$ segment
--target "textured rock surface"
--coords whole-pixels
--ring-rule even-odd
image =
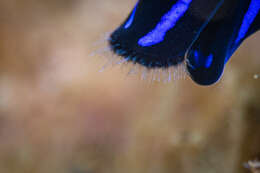
[[[0,172],[11,173],[58,173],[151,173],[155,172],[166,173],[178,172],[183,173],[241,173],[250,171],[242,166],[250,160],[254,160],[260,156],[260,77],[260,64],[259,51],[260,37],[259,33],[245,42],[229,63],[221,82],[214,86],[206,88],[195,85],[190,79],[173,81],[169,84],[157,83],[150,84],[146,81],[140,81],[140,76],[128,77],[123,73],[125,66],[111,68],[102,73],[97,72],[105,62],[104,58],[96,56],[90,57],[91,52],[101,46],[93,46],[94,42],[104,33],[113,30],[125,17],[134,4],[134,0],[51,0],[14,0],[12,1],[0,1],[0,136]]]

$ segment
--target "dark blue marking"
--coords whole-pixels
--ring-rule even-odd
[[[213,58],[213,54],[209,54],[208,56],[204,56],[202,53],[197,50],[194,50],[192,55],[189,55],[189,65],[195,70],[197,68],[210,68],[211,64],[212,66]]]
[[[135,15],[138,3],[135,5],[135,7],[129,19],[126,23],[124,27],[126,29],[127,29],[132,25]]]
[[[206,59],[205,66],[206,68],[210,68],[211,65],[213,61],[213,54],[210,54]]]
[[[199,53],[196,49],[194,52],[194,59],[196,64],[199,64]]]
[[[251,25],[259,12],[260,8],[260,0],[251,0],[251,2],[249,6],[248,10],[245,15],[239,32],[237,38],[235,42],[235,44],[239,44],[239,43],[246,35]]]
[[[144,47],[151,46],[155,44],[157,44],[163,41],[165,36],[167,32],[168,31],[175,26],[177,21],[183,16],[188,9],[189,6],[192,1],[193,0],[178,0],[176,4],[174,4],[170,11],[165,14],[161,19],[161,20],[153,30],[146,35],[140,39],[139,39],[138,43],[139,45]]]

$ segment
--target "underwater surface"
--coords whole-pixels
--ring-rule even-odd
[[[136,0],[15,0],[11,1],[0,1],[0,127],[0,172],[7,173],[148,173],[156,172],[165,173],[206,173],[210,172],[223,173],[257,173],[260,148],[260,61],[259,54],[260,34],[256,33],[244,41],[226,64],[224,75],[217,83],[208,87],[202,87],[196,84],[185,72],[185,66],[178,69],[147,71],[139,64],[132,64],[121,59],[107,49],[107,36],[125,20],[136,5]],[[169,81],[169,72],[172,76]],[[106,66],[107,61],[111,64]]]

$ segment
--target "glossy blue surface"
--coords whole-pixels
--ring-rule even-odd
[[[235,43],[238,44],[239,44],[239,43],[246,35],[251,25],[259,12],[260,8],[260,0],[251,0],[250,5],[248,9],[248,10],[245,15],[241,26],[237,37]]]
[[[196,50],[192,53],[194,54],[189,56],[191,56],[190,60],[192,61],[189,62],[193,69],[204,67],[205,68],[210,68],[211,64],[212,66],[213,58],[213,54],[209,54],[208,56],[201,55],[203,54],[197,50]]]
[[[211,65],[213,61],[213,54],[210,54],[206,59],[205,66],[206,68],[210,68]]]
[[[132,25],[135,15],[138,3],[137,3],[129,19],[126,23],[124,27],[126,29],[127,29]]]
[[[178,0],[173,6],[170,10],[170,11],[165,14],[161,19],[161,20],[156,26],[153,30],[146,35],[140,39],[139,39],[138,43],[139,45],[144,47],[151,46],[155,44],[157,44],[163,41],[165,36],[167,32],[175,26],[177,21],[183,16],[188,9],[190,4],[193,1],[191,0]]]

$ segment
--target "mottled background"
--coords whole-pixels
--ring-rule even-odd
[[[209,87],[199,87],[188,78],[174,81],[168,84],[156,82],[149,84],[149,82],[140,80],[140,74],[126,77],[125,66],[117,66],[107,69],[102,73],[98,72],[105,62],[106,57],[96,56],[90,56],[91,52],[103,47],[94,43],[105,37],[105,33],[112,31],[115,27],[121,23],[135,3],[135,0],[0,0],[0,173],[174,173],[239,173],[250,172],[243,166],[247,161],[256,159],[260,153],[260,76],[260,59],[259,55],[260,33],[248,39],[234,55],[229,62],[222,80],[216,85]]]

